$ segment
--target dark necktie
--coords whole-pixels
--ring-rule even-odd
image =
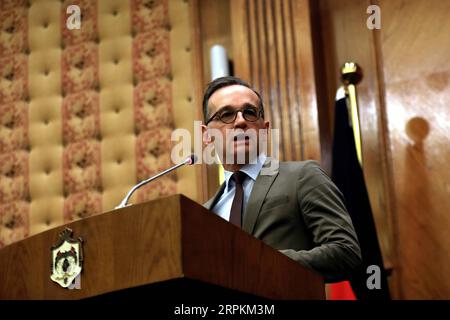
[[[235,195],[232,204],[230,214],[230,222],[237,226],[241,228],[242,226],[242,214],[244,194],[243,189],[243,183],[247,175],[243,172],[239,171],[232,174],[231,179],[233,179],[235,183]]]

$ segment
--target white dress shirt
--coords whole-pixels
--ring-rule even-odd
[[[231,208],[235,193],[235,184],[234,180],[230,179],[233,173],[230,171],[224,170],[225,182],[225,187],[223,192],[220,198],[216,204],[211,210],[224,219],[229,221]],[[244,198],[243,209],[243,213],[244,213],[255,181],[260,172],[263,165],[266,159],[266,155],[262,153],[258,157],[256,163],[252,164],[246,164],[239,170],[247,174],[247,176],[243,184]]]

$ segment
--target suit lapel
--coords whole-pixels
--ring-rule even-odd
[[[252,234],[263,202],[270,188],[278,174],[278,165],[275,169],[271,168],[271,159],[267,158],[265,163],[262,169],[255,182],[244,214],[243,229],[244,230],[249,233]]]
[[[206,209],[210,210],[213,208],[220,198],[225,188],[226,183],[224,182],[213,197],[209,200],[203,205]]]

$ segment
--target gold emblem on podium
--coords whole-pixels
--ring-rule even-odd
[[[66,227],[59,235],[58,243],[51,247],[52,258],[51,279],[63,287],[71,289],[76,288],[80,289],[80,276],[82,269],[83,256],[82,245],[82,237],[76,240],[72,238],[73,231]]]

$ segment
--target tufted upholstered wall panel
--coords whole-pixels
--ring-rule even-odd
[[[192,132],[196,111],[193,103],[191,33],[188,2],[183,0],[34,0],[1,0],[0,7],[0,247],[68,222],[113,209],[133,185],[160,170],[172,165],[170,158],[171,147],[170,136],[174,128],[186,128]],[[140,202],[175,193],[182,193],[195,200],[199,200],[198,168],[184,168],[141,189],[132,197],[131,202]],[[69,30],[66,26],[66,7],[75,4],[81,8],[81,30]]]

